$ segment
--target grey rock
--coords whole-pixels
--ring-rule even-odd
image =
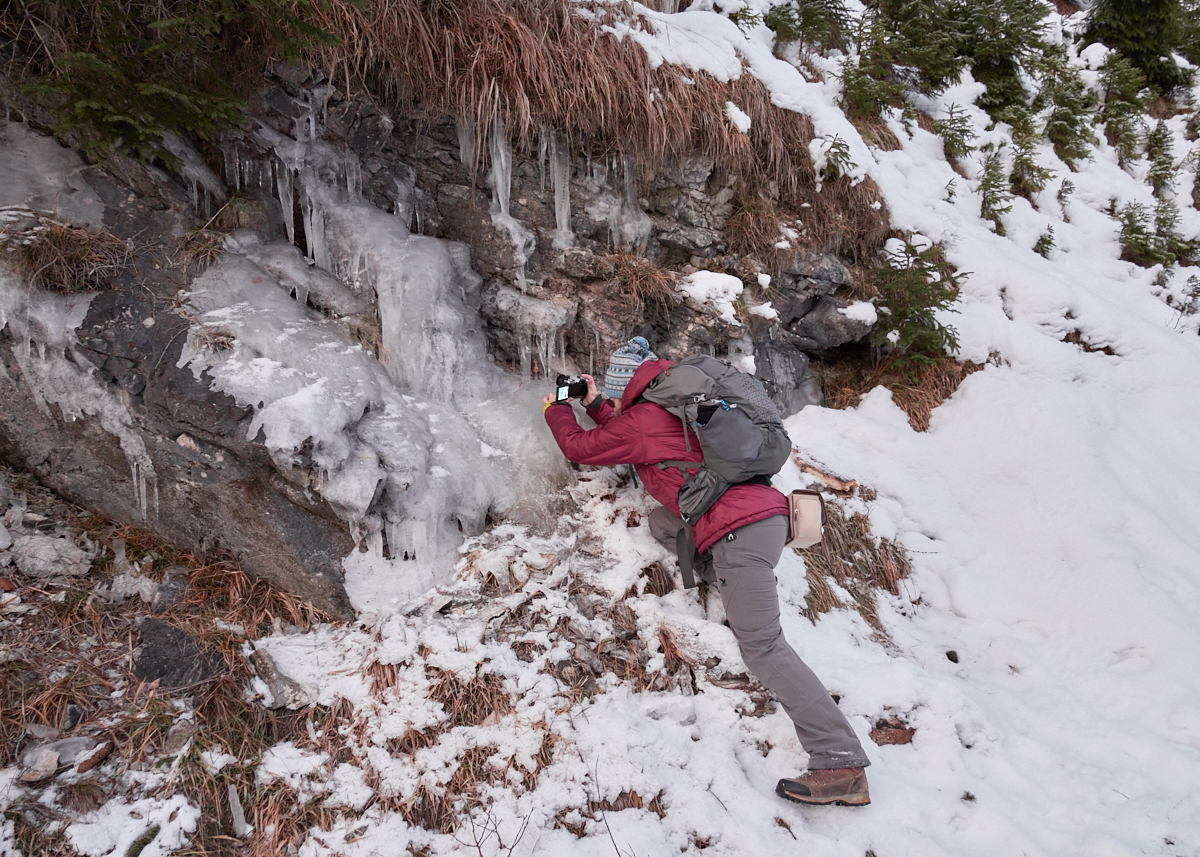
[[[134,675],[141,681],[150,682],[159,681],[162,688],[174,688],[190,686],[218,676],[225,668],[217,655],[202,650],[196,640],[185,631],[154,619],[144,618],[138,624],[138,646],[135,651],[133,669]]]
[[[66,537],[54,537],[35,533],[31,534],[20,534],[14,537],[11,549],[15,564],[23,573],[32,577],[43,578],[62,576],[75,577],[87,574],[92,565],[92,553],[79,547]]]
[[[258,676],[267,685],[271,698],[265,701],[266,706],[273,709],[285,707],[294,710],[305,707],[310,703],[309,695],[303,686],[282,672],[272,657],[264,649],[257,649],[250,655],[250,661]]]
[[[780,265],[783,273],[840,286],[850,285],[849,271],[837,257],[830,254],[813,253],[805,251],[796,251],[787,255]]]
[[[4,523],[0,523],[0,551],[8,550],[12,546],[13,542],[12,538],[3,524]]]
[[[782,337],[777,326],[756,318],[751,320],[751,328],[754,339],[756,368],[756,376],[761,380],[783,417],[789,416],[812,404],[820,405],[824,402],[820,386],[811,368],[808,356],[793,344]]]
[[[350,146],[361,154],[379,153],[390,136],[394,127],[393,121],[388,117],[381,114],[375,114],[360,120],[358,126],[351,134],[348,140]]]
[[[814,309],[789,328],[793,344],[805,351],[823,351],[863,339],[871,332],[872,326],[864,322],[849,318],[837,311],[847,305],[829,296],[821,296]]]
[[[281,116],[289,118],[298,118],[304,111],[302,107],[280,87],[273,87],[263,95],[263,102],[270,109]]]
[[[690,226],[680,223],[673,223],[657,230],[657,239],[663,247],[677,250],[696,255],[706,255],[710,249],[715,250],[722,245],[720,232],[716,229],[699,226]],[[664,218],[656,218],[661,222]]]

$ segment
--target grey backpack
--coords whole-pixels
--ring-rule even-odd
[[[759,380],[714,357],[694,356],[680,361],[651,381],[640,398],[659,405],[681,419],[685,442],[691,448],[686,428],[691,427],[700,439],[703,462],[666,461],[655,465],[661,468],[675,467],[682,471],[686,480],[678,495],[681,518],[692,526],[731,485],[751,481],[769,484],[768,478],[779,471],[787,460],[792,447],[778,412]],[[694,476],[689,476],[687,470],[700,468]]]

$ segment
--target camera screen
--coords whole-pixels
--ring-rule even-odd
[[[569,398],[569,386],[562,386],[557,388],[557,400],[564,400]]]

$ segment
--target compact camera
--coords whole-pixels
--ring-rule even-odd
[[[556,380],[556,402],[562,402],[577,398],[581,399],[587,395],[588,390],[586,381],[579,376],[570,376],[559,374]]]

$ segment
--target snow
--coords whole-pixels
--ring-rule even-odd
[[[726,102],[726,114],[730,121],[737,130],[744,134],[748,132],[751,126],[751,118],[735,104],[732,102]]]
[[[701,269],[685,278],[681,286],[682,291],[698,303],[712,307],[720,318],[728,324],[741,325],[735,315],[734,301],[740,296],[744,288],[742,281],[735,276]]]
[[[872,303],[863,301],[857,301],[848,306],[837,309],[839,313],[850,319],[862,322],[869,325],[874,325],[879,317],[876,308]]]
[[[148,797],[129,803],[119,798],[112,799],[96,811],[77,816],[66,828],[66,838],[74,849],[84,857],[124,857],[135,843],[152,830],[158,828],[152,839],[138,853],[144,857],[167,857],[188,843],[188,834],[194,832],[200,820],[200,810],[180,794],[161,800]]]

